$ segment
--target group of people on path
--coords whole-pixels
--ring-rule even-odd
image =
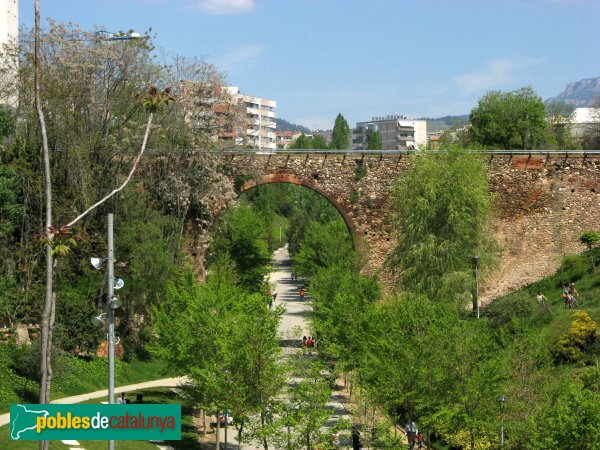
[[[571,281],[568,286],[563,286],[562,298],[565,303],[565,308],[577,308],[578,304],[577,296],[579,296],[578,292],[575,288],[575,282]],[[543,291],[538,291],[537,296],[538,305],[542,308],[546,308],[548,300],[542,292]]]
[[[424,442],[424,437],[421,432],[417,428],[415,422],[409,419],[405,427],[405,431],[408,439],[409,449],[413,449],[416,443],[418,449],[422,449]]]
[[[314,338],[310,336],[303,336],[302,343],[302,348],[307,348],[308,350],[308,355],[312,357],[312,351],[315,346],[316,346],[316,342]]]

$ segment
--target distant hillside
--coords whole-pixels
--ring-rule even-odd
[[[546,103],[553,102],[572,104],[578,107],[588,107],[592,106],[592,102],[596,97],[600,96],[600,77],[596,77],[569,83],[564,91],[556,96],[546,100]]]
[[[420,120],[427,120],[427,133],[443,131],[450,129],[454,129],[459,128],[465,125],[469,118],[468,114],[464,115],[452,116],[446,116],[438,118],[421,118]]]
[[[292,123],[280,118],[275,118],[276,126],[276,131],[300,131],[304,133],[310,133],[310,129],[304,126]]]

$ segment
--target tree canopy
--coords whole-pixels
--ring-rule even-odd
[[[477,105],[470,113],[470,127],[469,134],[473,143],[490,148],[516,149],[536,149],[547,140],[547,123],[545,119],[545,106],[541,98],[529,86],[511,92],[491,91],[479,100]]]
[[[331,148],[339,150],[348,149],[350,144],[350,128],[346,120],[343,115],[339,113],[335,120],[331,141]]]
[[[392,266],[397,266],[401,274],[401,282],[406,290],[430,292],[440,290],[446,280],[459,273],[469,271],[473,255],[480,255],[484,263],[490,263],[494,253],[486,229],[491,210],[493,197],[490,192],[486,169],[482,160],[477,156],[455,147],[451,147],[440,153],[423,153],[412,157],[412,168],[397,181],[392,194],[394,208],[396,212],[398,244],[390,260]]]

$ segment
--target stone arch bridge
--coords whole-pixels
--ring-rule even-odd
[[[491,187],[497,198],[497,213],[493,231],[504,249],[500,269],[488,276],[482,288],[481,297],[484,301],[554,272],[559,266],[561,257],[565,254],[582,251],[584,247],[577,241],[583,230],[600,229],[600,151],[553,151],[533,153],[514,151],[484,151]],[[306,151],[296,150],[271,153],[240,151],[213,153],[229,171],[247,181],[240,187],[241,192],[266,183],[292,183],[315,190],[329,200],[342,215],[358,247],[362,249],[367,259],[367,272],[381,271],[387,254],[394,245],[393,224],[387,206],[390,191],[395,180],[411,167],[411,159],[407,151]]]

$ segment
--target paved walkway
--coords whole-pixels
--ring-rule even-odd
[[[298,351],[301,345],[302,337],[309,335],[308,315],[311,307],[310,296],[304,302],[300,300],[298,292],[304,281],[291,279],[292,262],[286,245],[274,252],[273,257],[274,271],[270,274],[269,281],[278,293],[273,306],[283,305],[286,310],[282,316],[279,328],[279,332],[283,347],[284,355]],[[334,391],[327,406],[331,409],[332,416],[326,427],[331,427],[341,418],[350,419],[338,391]],[[239,448],[236,441],[237,432],[234,426],[228,429],[228,450],[262,450],[262,448],[249,444],[244,444]],[[220,440],[223,445],[225,441],[223,430],[221,430]]]
[[[168,378],[149,381],[115,388],[115,394],[155,387],[176,387],[180,385],[185,384],[190,381],[185,377],[180,377],[178,378]],[[51,401],[52,404],[69,404],[80,403],[89,400],[108,396],[108,389],[59,399]],[[7,413],[0,416],[0,426],[3,426],[9,423],[10,415],[11,414]]]

